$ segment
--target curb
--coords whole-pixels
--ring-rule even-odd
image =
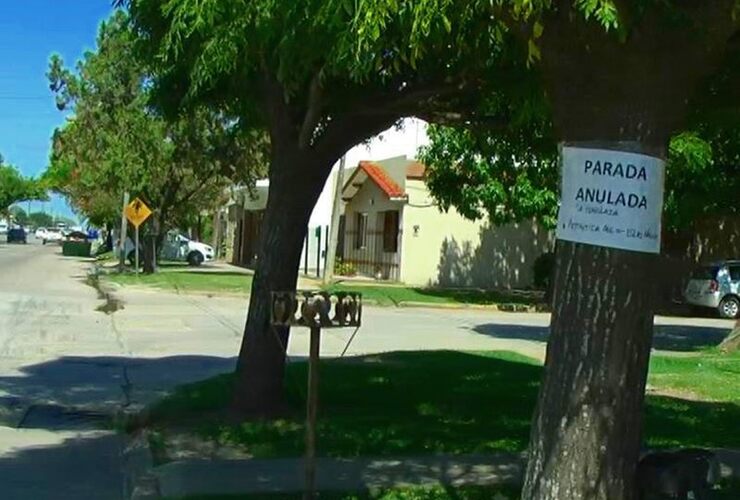
[[[536,313],[549,312],[551,311],[549,306],[545,304],[530,305],[511,303],[489,304],[453,303],[431,303],[411,301],[400,301],[396,307],[422,308],[445,309],[456,310],[467,309],[502,312]]]
[[[427,302],[409,301],[402,301],[392,304],[381,304],[377,299],[363,298],[362,303],[366,306],[389,308],[422,308],[456,310],[466,309],[499,312],[536,313],[543,313],[552,312],[549,304],[539,304],[531,305],[515,303],[482,304],[466,303]],[[144,286],[140,289],[155,292],[160,291],[183,295],[198,296],[211,298],[216,297],[242,298],[249,299],[251,294],[246,293],[219,291],[183,290],[177,289],[169,290],[152,286]],[[109,294],[122,290],[127,286],[101,279],[100,277],[109,274],[101,271],[100,266],[94,264],[92,274],[98,277],[100,290]],[[362,287],[357,287],[360,292]]]
[[[161,498],[159,481],[153,471],[153,458],[149,443],[149,436],[146,431],[142,431],[128,440],[122,452],[123,470],[123,498],[127,500],[152,500]]]

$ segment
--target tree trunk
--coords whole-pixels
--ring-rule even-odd
[[[237,377],[233,405],[234,409],[239,415],[252,418],[270,418],[284,413],[283,382],[286,349],[290,330],[269,325],[270,313],[270,293],[274,291],[295,291],[302,246],[311,212],[319,196],[332,165],[318,163],[298,153],[296,148],[273,145],[274,152],[270,167],[270,186],[265,216],[262,222],[260,244],[249,304],[248,316],[237,367]]]
[[[523,498],[540,500],[553,499],[623,499],[633,488],[634,469],[640,448],[641,413],[652,335],[651,287],[644,281],[656,257],[651,255],[563,241],[559,241],[557,247],[553,309],[545,373],[531,436],[529,462]]]
[[[654,284],[651,275],[656,255],[563,241],[557,243],[551,325],[543,380],[532,426],[523,498],[529,500],[586,499],[593,500],[632,499],[635,495],[635,471],[641,443],[642,409],[652,336]],[[716,59],[717,40],[696,39],[675,26],[664,27],[661,10],[645,11],[641,23],[622,43],[615,34],[605,34],[599,23],[587,22],[564,4],[544,22],[545,30],[540,41],[543,73],[559,139],[567,145],[634,152],[664,158],[670,136],[683,119],[691,90]]]
[[[719,347],[722,352],[734,352],[740,350],[740,321],[738,321],[725,339],[721,343]]]
[[[144,274],[151,274],[156,272],[157,268],[157,256],[162,244],[163,234],[161,235],[159,217],[153,214],[148,221],[144,224],[145,229],[141,244],[142,270]]]

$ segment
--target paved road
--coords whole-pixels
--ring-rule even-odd
[[[0,482],[3,499],[121,498],[120,441],[113,433],[101,429],[106,414],[120,408],[141,406],[157,398],[174,386],[233,369],[245,319],[246,302],[243,297],[212,298],[125,288],[115,292],[113,303],[86,281],[89,263],[61,256],[59,246],[0,244]],[[538,358],[543,356],[549,318],[547,314],[522,314],[469,310],[396,309],[365,308],[364,325],[348,349],[348,355],[407,349],[507,349]],[[713,319],[656,318],[656,347],[678,353],[703,345],[716,344],[732,323]],[[323,337],[322,356],[337,356],[343,351],[352,333],[348,330],[330,330]],[[306,356],[308,346],[307,331],[295,328],[288,349],[292,360]]]

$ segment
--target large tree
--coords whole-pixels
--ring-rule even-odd
[[[552,316],[543,382],[533,423],[523,498],[532,499],[588,498],[592,499],[635,498],[635,467],[641,443],[642,409],[652,336],[654,288],[645,282],[656,260],[653,254],[560,240],[557,245]],[[527,3],[530,8],[520,15],[508,9],[501,13],[525,43],[535,44],[539,57],[537,64],[552,112],[555,137],[561,145],[636,153],[666,159],[670,138],[688,119],[688,103],[702,80],[717,72],[729,43],[737,42],[738,22],[735,0],[700,2],[680,1],[666,2],[586,0]]]
[[[73,114],[66,124],[55,132],[50,164],[45,177],[53,188],[67,197],[74,206],[96,224],[117,222],[120,212],[120,200],[124,191],[140,197],[153,209],[154,215],[147,223],[148,234],[155,238],[157,248],[167,229],[187,221],[190,215],[214,208],[223,202],[223,190],[234,181],[251,182],[259,172],[263,159],[263,140],[243,132],[235,121],[222,114],[202,108],[192,109],[186,114],[165,119],[147,105],[150,75],[144,62],[136,56],[136,45],[140,40],[130,26],[128,15],[117,10],[109,20],[101,24],[96,51],[87,52],[74,71],[66,67],[59,56],[52,56],[48,75],[51,89],[55,92],[58,107],[62,110],[72,110]],[[145,270],[154,270],[151,245],[145,245]]]
[[[242,346],[239,357],[234,407],[243,414],[255,416],[274,415],[282,410],[284,362],[289,330],[269,326],[270,291],[295,290],[301,248],[311,211],[334,164],[347,149],[391,126],[403,116],[414,115],[433,120],[454,118],[475,108],[495,66],[524,67],[525,57],[514,50],[505,53],[506,35],[501,24],[492,22],[489,1],[459,2],[434,1],[348,2],[344,0],[277,2],[266,0],[236,0],[225,2],[130,0],[130,11],[153,51],[151,59],[158,62],[156,84],[162,108],[177,108],[204,101],[238,114],[246,125],[269,134],[271,150],[269,195]]]

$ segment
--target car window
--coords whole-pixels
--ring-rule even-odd
[[[740,265],[738,266],[733,266],[729,267],[729,271],[730,277],[732,281],[740,281]]]
[[[718,266],[706,266],[695,269],[691,276],[692,279],[707,279],[711,280],[716,278],[719,268]]]

